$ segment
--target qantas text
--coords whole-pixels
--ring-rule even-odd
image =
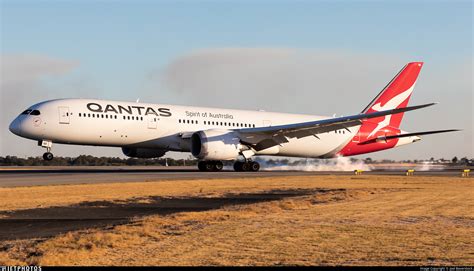
[[[118,114],[122,114],[126,113],[132,115],[136,113],[139,115],[153,115],[166,117],[170,117],[172,114],[168,108],[159,108],[155,109],[151,107],[137,106],[125,106],[119,105],[113,106],[115,105],[108,104],[104,106],[97,103],[87,103],[87,107],[90,111],[95,112],[104,113],[108,113],[112,112]]]

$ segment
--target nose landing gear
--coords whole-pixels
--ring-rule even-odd
[[[52,153],[51,152],[47,152],[43,154],[43,159],[47,161],[49,161],[53,160],[54,157]]]
[[[49,161],[53,160],[54,157],[52,153],[51,152],[52,145],[52,141],[48,140],[41,140],[43,141],[38,141],[38,145],[44,148],[46,148],[46,151],[48,151],[43,154],[43,159],[47,161]]]

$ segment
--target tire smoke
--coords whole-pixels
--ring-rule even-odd
[[[337,157],[339,158],[327,159],[301,159],[285,163],[280,160],[276,161],[268,159],[263,158],[258,160],[261,166],[261,170],[266,171],[353,171],[357,169],[365,171],[370,171],[372,168],[372,166],[366,164],[360,160],[352,160],[346,157]]]

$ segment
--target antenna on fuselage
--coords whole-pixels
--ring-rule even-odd
[[[136,103],[139,103],[140,98],[137,98]]]

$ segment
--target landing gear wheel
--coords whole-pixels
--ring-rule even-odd
[[[242,171],[250,171],[251,167],[250,163],[248,162],[244,162],[241,167],[242,169]]]
[[[259,163],[254,161],[252,162],[250,162],[250,170],[255,172],[259,171],[260,167]]]
[[[43,159],[47,161],[49,161],[53,160],[54,157],[52,153],[51,152],[47,152],[43,154]]]
[[[202,161],[198,162],[198,169],[201,171],[221,171],[223,168],[223,163],[220,161]]]
[[[221,171],[223,168],[223,163],[220,161],[215,161],[214,164],[214,169],[217,171]]]
[[[214,163],[211,162],[213,161],[205,161],[205,171],[213,171],[214,169]]]
[[[242,171],[242,165],[243,163],[239,161],[237,161],[233,164],[235,165],[233,166],[235,171],[240,172],[238,171]]]
[[[238,172],[245,171],[251,171],[255,172],[259,171],[260,167],[259,163],[254,161],[250,161],[244,162],[236,161],[234,164],[234,170]]]
[[[206,161],[199,161],[198,164],[198,169],[201,171],[205,171],[206,169],[205,164],[206,166]]]

